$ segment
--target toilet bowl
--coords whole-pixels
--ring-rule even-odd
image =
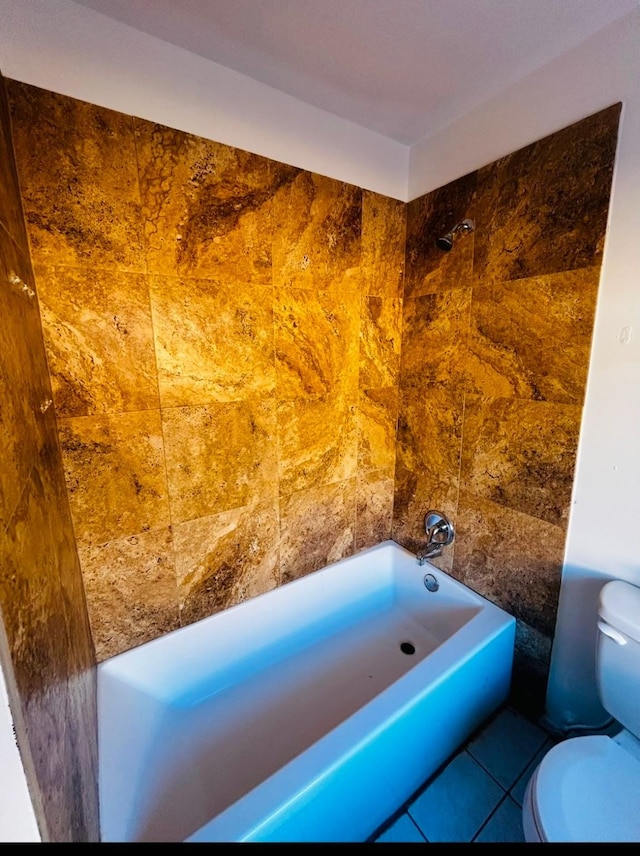
[[[527,786],[523,803],[523,829],[526,842],[640,842],[640,760],[613,737],[595,735],[568,739],[554,746],[545,756],[534,772]]]
[[[569,738],[551,748],[536,768],[526,788],[522,812],[523,829],[526,842],[613,842],[640,842],[640,662],[640,589],[624,581],[610,581],[600,592],[596,662],[598,690],[603,705],[621,728],[614,736],[602,734]]]

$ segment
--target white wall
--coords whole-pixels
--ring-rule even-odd
[[[549,717],[559,727],[597,722],[605,715],[598,702],[593,675],[597,592],[607,579],[617,577],[640,583],[640,297],[640,65],[640,10],[621,20],[411,149],[325,113],[229,70],[101,16],[68,0],[0,0],[0,72],[9,77],[227,143],[408,201],[615,102],[624,102],[583,423],[578,459],[548,697]]]
[[[12,715],[9,707],[7,691],[1,662],[0,664],[0,843],[17,842],[37,842],[41,840],[26,781],[23,765],[16,743]]]
[[[548,694],[548,718],[559,728],[600,724],[607,718],[597,699],[594,664],[598,591],[609,578],[622,578],[640,585],[640,11],[635,11],[431,138],[413,147],[410,158],[409,198],[416,197],[620,100],[623,104],[586,399],[580,441]]]
[[[67,0],[0,0],[0,73],[14,79],[221,142],[406,201],[409,147],[314,107],[216,63],[204,59]]]

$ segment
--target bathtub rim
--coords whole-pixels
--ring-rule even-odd
[[[198,836],[205,835],[207,841],[247,840],[267,821],[258,819],[247,824],[247,817],[272,818],[292,799],[291,795],[304,791],[311,769],[315,770],[312,781],[317,782],[330,774],[333,769],[365,743],[427,695],[462,662],[470,659],[497,636],[511,632],[515,637],[515,618],[505,611],[431,563],[419,567],[414,553],[390,539],[286,584],[291,591],[321,580],[323,575],[339,572],[339,567],[355,559],[366,561],[368,556],[385,555],[389,563],[388,573],[393,577],[398,561],[421,579],[427,573],[433,573],[445,589],[461,596],[462,603],[478,605],[478,612],[424,659],[290,761],[188,836],[183,841],[199,841]],[[120,667],[128,663],[143,662],[146,653],[162,650],[176,635],[186,639],[198,624],[202,630],[217,626],[224,615],[229,622],[238,610],[253,602],[257,605],[277,596],[283,587],[277,587],[220,612],[117,655],[99,664],[98,705],[101,712],[102,676],[121,681]],[[146,690],[133,686],[142,693]],[[398,705],[398,698],[405,700]]]
[[[438,648],[388,687],[289,762],[187,837],[185,842],[246,842],[251,840],[296,798],[309,787],[309,767],[318,770],[312,784],[330,775],[332,771],[410,709],[423,701],[463,663],[470,661],[482,650],[503,634],[510,634],[515,642],[515,618],[496,606],[497,612],[483,609]],[[262,818],[253,823],[247,823],[247,817]],[[398,705],[399,697],[405,701]]]

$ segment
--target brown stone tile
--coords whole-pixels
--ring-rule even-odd
[[[269,283],[271,278],[271,200],[279,185],[289,178],[286,170],[273,168],[271,160],[236,148],[136,118],[135,124],[149,273],[222,279],[228,276],[233,281]]]
[[[404,392],[411,390],[418,395],[434,387],[455,390],[461,397],[464,391],[464,371],[467,354],[467,348],[471,294],[471,288],[456,288],[446,292],[405,300],[403,310],[403,331],[400,378],[400,386]]]
[[[242,402],[165,409],[162,415],[172,520],[174,524],[259,502],[268,503],[277,499],[278,487],[276,421],[273,401],[256,399]]]
[[[356,475],[358,443],[356,406],[340,396],[326,396],[306,400],[282,401],[277,403],[279,487],[281,495],[330,483],[341,482]]]
[[[181,606],[181,620],[183,625],[194,622],[274,588],[279,584],[279,519],[277,505],[258,505],[234,509],[219,514],[193,520],[177,525],[175,534],[176,560]]]
[[[553,637],[565,542],[565,532],[563,528],[499,505],[461,490],[456,523],[456,536],[454,547],[453,575],[468,586],[548,637]]]
[[[64,693],[69,654],[66,644],[67,629],[65,612],[59,600],[59,589],[56,585],[57,557],[49,512],[46,485],[39,468],[34,466],[1,542],[2,558],[0,565],[0,599],[8,642],[21,701],[28,711],[48,684],[58,684],[59,705],[64,706]]]
[[[505,281],[599,265],[602,259],[620,109],[618,104],[590,116],[507,156],[479,170],[474,272],[481,280]]]
[[[10,81],[9,92],[12,111],[15,150],[22,191],[22,196],[34,263],[81,266],[104,267],[112,270],[145,271],[145,262],[133,122],[129,116],[26,84]]]
[[[159,408],[156,366],[147,280],[144,275],[110,271],[38,266],[36,271],[48,360],[51,373],[56,410],[59,416],[82,416],[104,413]]]
[[[153,529],[123,538],[115,538],[104,543],[81,547],[79,551],[86,591],[90,618],[98,661],[102,661],[160,636],[180,626],[176,577],[171,528]]]
[[[402,332],[402,301],[398,299],[386,299],[375,296],[363,296],[361,303],[360,354],[359,367],[359,384],[361,389],[375,388],[397,385],[399,376]]]
[[[394,483],[393,478],[389,478],[387,472],[383,470],[358,475],[356,494],[357,504],[355,550],[359,551],[391,538],[394,497]]]
[[[477,174],[473,172],[409,202],[407,207],[405,293],[405,298],[435,293],[470,283],[472,274],[474,242],[479,224],[475,223],[476,231],[455,237],[453,249],[449,252],[442,251],[436,245],[436,240],[448,232],[465,219],[475,220],[475,191]]]
[[[67,634],[66,613],[60,599],[58,573],[60,557],[56,548],[59,535],[52,514],[56,510],[50,504],[52,496],[47,483],[47,476],[39,465],[34,465],[0,544],[2,559],[0,566],[0,598],[6,631],[16,678],[23,703],[36,698],[45,688],[47,682],[58,682],[63,693],[71,652],[66,649]]]
[[[393,477],[396,452],[396,432],[398,416],[398,400],[399,392],[397,387],[363,390],[359,396],[358,419],[358,473],[374,470],[384,470],[388,476]]]
[[[29,299],[19,286],[11,288],[8,283],[9,276],[15,275],[33,291],[33,280],[30,267],[4,228],[0,226],[0,357],[0,483],[0,530],[4,529],[24,487],[30,471],[46,438],[46,423],[54,416],[52,407],[43,415],[41,409],[52,397],[42,335],[37,298]]]
[[[238,280],[224,280],[160,277],[151,277],[150,284],[161,402],[162,408],[232,401],[270,394],[275,388],[273,297],[271,288],[260,287]]]
[[[0,543],[0,604],[26,728],[26,737],[37,783],[39,801],[42,805],[47,836],[53,841],[99,841],[97,777],[97,718],[94,662],[78,562],[70,522],[58,505],[58,499],[64,495],[64,487],[55,483],[62,478],[62,469],[49,471],[57,447],[53,445],[49,451],[44,450],[31,473],[14,514]]]
[[[273,269],[274,283],[278,286],[310,289],[314,291],[328,289],[350,269],[359,268],[361,259],[362,217],[362,190],[355,186],[306,171],[299,170],[292,179],[283,184],[274,199],[274,223],[278,225],[273,234]]]
[[[54,550],[57,560],[60,596],[64,606],[68,631],[68,681],[78,681],[80,687],[87,682],[87,672],[93,669],[96,661],[83,581],[69,501],[61,452],[54,415],[45,424],[46,439],[41,448],[37,465],[45,486],[46,510],[55,546]],[[90,707],[87,712],[92,715]]]
[[[386,298],[402,298],[404,283],[404,267],[406,224],[406,203],[390,198],[368,190],[362,191],[362,280],[364,293]]]
[[[38,822],[45,841],[98,842],[100,836],[97,781],[97,710],[95,660],[60,455],[53,406],[40,410],[52,396],[47,368],[38,307],[14,166],[8,155],[11,148],[8,111],[3,91],[0,95],[0,329],[0,538],[0,642],[2,660],[10,665],[12,702],[19,706],[16,737],[28,771],[30,789]]]
[[[28,245],[22,246],[13,239],[3,225],[0,223],[0,272],[3,288],[19,297],[31,306],[38,306],[38,291],[31,263]]]
[[[0,225],[4,227],[12,238],[23,250],[27,249],[28,244],[22,208],[18,178],[13,149],[10,114],[5,82],[5,78],[0,74],[0,189]]]
[[[280,508],[281,535],[280,550],[281,583],[289,582],[353,554],[355,547],[356,495],[356,479],[350,479],[341,483],[321,486],[297,492],[281,499]]]
[[[512,396],[570,404],[582,404],[586,383],[600,270],[592,267],[510,282],[478,284],[473,290],[468,360],[466,365],[467,391],[493,397]]]
[[[68,682],[67,711],[67,731],[69,738],[65,746],[65,757],[62,765],[68,782],[68,792],[71,796],[70,815],[73,821],[67,826],[70,830],[69,839],[75,843],[100,843],[100,829],[98,785],[99,769],[96,720],[97,694],[95,670],[74,676]],[[57,811],[56,816],[60,817],[61,813]]]
[[[401,392],[398,424],[393,527],[393,538],[413,552],[426,545],[424,518],[428,511],[436,510],[445,514],[455,523],[458,495],[463,416],[462,400],[452,396],[448,391],[434,387],[418,398]],[[451,550],[447,550],[435,563],[445,569],[452,559]]]
[[[513,672],[510,693],[510,704],[533,719],[541,716],[545,713],[547,684],[551,657],[552,638],[534,629],[517,618],[516,626]]]
[[[357,291],[337,290],[313,292],[298,288],[280,288],[276,290],[275,313],[276,388],[279,399],[307,398],[339,392],[355,396],[358,385],[358,365],[360,318],[360,300]]]
[[[159,411],[141,411],[128,413],[59,419],[59,429],[67,484],[76,536],[81,546],[101,544],[113,539],[167,526],[170,522],[161,425]]]
[[[461,484],[470,493],[565,529],[568,522],[581,415],[581,408],[577,406],[515,399],[483,399],[467,396],[465,405],[461,476]]]

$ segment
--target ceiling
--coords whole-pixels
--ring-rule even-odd
[[[248,76],[314,106],[409,146],[419,141],[640,5],[640,0],[74,0],[84,6]]]

